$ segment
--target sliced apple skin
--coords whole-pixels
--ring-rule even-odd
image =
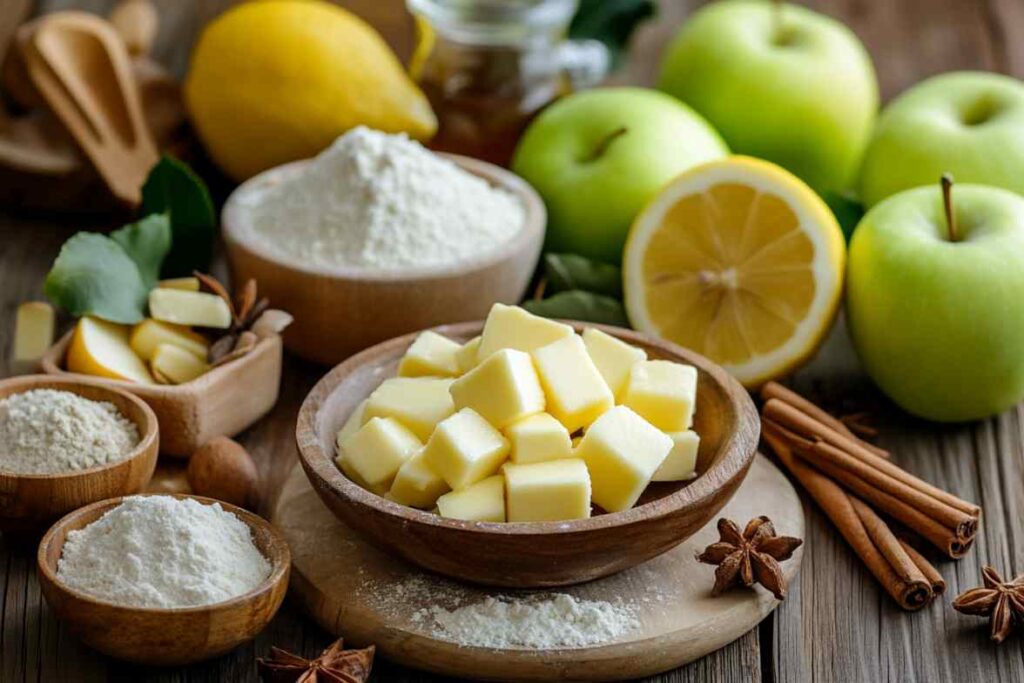
[[[130,347],[128,342],[130,330],[128,326],[117,324],[86,316],[80,319],[75,328],[66,358],[67,369],[72,372],[120,380],[149,384],[154,383],[154,379],[143,362]]]

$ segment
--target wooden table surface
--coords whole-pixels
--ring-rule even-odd
[[[814,363],[796,376],[795,385],[834,408],[868,408],[882,431],[881,442],[909,470],[984,507],[984,524],[973,551],[960,562],[939,565],[948,585],[947,595],[918,614],[899,611],[818,511],[808,508],[808,534],[802,572],[784,604],[767,620],[733,644],[682,669],[650,679],[654,681],[866,681],[1024,681],[1024,641],[1015,636],[998,649],[989,644],[982,621],[953,612],[950,598],[979,582],[980,566],[991,563],[1006,575],[1024,570],[1024,413],[1019,407],[986,422],[946,428],[909,419],[876,394],[860,371],[840,324]],[[0,681],[150,680],[155,681],[256,681],[255,657],[265,655],[272,644],[312,657],[332,639],[288,602],[266,631],[252,642],[219,659],[179,670],[141,669],[104,658],[81,645],[61,627],[43,601],[35,575],[33,548],[0,538]],[[841,19],[857,32],[872,53],[886,101],[924,76],[955,69],[984,69],[1024,76],[1024,0],[809,0],[806,4]],[[63,241],[78,228],[102,226],[64,218],[15,216],[0,211],[0,377],[8,374],[15,306],[41,295],[42,279]],[[267,500],[294,462],[293,427],[298,404],[325,369],[288,358],[279,404],[270,416],[241,436],[260,466]],[[197,30],[231,0],[159,0],[162,25],[155,56],[181,73]],[[663,43],[698,1],[664,0],[660,18],[641,31],[631,61],[615,81],[650,84]],[[441,679],[379,660],[372,680],[408,683]],[[73,6],[106,13],[114,0],[38,2],[37,11]],[[25,0],[0,0],[1,25]]]

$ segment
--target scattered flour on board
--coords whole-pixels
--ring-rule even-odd
[[[252,194],[241,194],[255,236],[269,248],[304,263],[326,268],[337,267],[393,268],[448,265],[491,251],[511,239],[522,227],[525,209],[517,197],[467,172],[403,135],[391,135],[359,126],[339,138],[307,166],[303,172]]]

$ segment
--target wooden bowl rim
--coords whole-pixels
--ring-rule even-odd
[[[245,181],[228,196],[222,211],[222,234],[228,247],[241,250],[292,272],[329,279],[369,282],[406,283],[433,277],[457,277],[473,272],[487,270],[508,259],[510,254],[516,254],[529,249],[543,239],[546,225],[546,207],[536,190],[523,179],[509,170],[481,160],[454,154],[438,152],[439,155],[452,161],[461,168],[516,196],[524,206],[524,223],[511,238],[471,258],[449,265],[390,268],[345,266],[323,267],[298,262],[290,257],[286,258],[252,237],[242,202],[244,197],[256,191],[260,186],[276,182],[283,176],[294,175],[313,160],[307,159],[286,163],[267,170]]]
[[[281,532],[273,524],[256,514],[245,509],[217,499],[191,494],[154,493],[121,496],[100,501],[78,508],[56,521],[47,531],[41,540],[37,552],[37,567],[39,572],[58,590],[80,601],[133,614],[143,614],[155,616],[173,614],[210,613],[216,611],[229,610],[248,603],[273,590],[282,581],[287,579],[291,563],[290,549]],[[128,497],[148,497],[167,496],[179,499],[192,499],[205,505],[220,504],[224,510],[232,513],[251,529],[256,528],[266,532],[275,551],[273,558],[261,553],[271,564],[271,572],[265,580],[256,587],[245,593],[223,601],[202,606],[168,608],[140,607],[112,602],[78,590],[66,584],[57,577],[56,571],[50,568],[46,560],[46,549],[54,543],[57,533],[79,519],[101,508],[104,513],[119,505]],[[62,543],[58,557],[64,552]]]
[[[568,320],[561,320],[578,331],[585,327],[594,327],[630,343],[640,343],[657,348],[667,357],[681,360],[697,367],[726,389],[726,395],[741,397],[735,403],[738,428],[727,436],[722,446],[724,454],[699,476],[675,492],[624,511],[603,514],[580,520],[545,522],[482,522],[447,519],[429,512],[398,504],[368,491],[348,479],[336,465],[333,454],[327,455],[321,446],[315,423],[322,401],[312,399],[318,395],[328,398],[354,369],[375,358],[407,347],[422,332],[415,332],[383,342],[354,355],[334,368],[315,385],[303,401],[297,418],[296,437],[300,461],[312,481],[313,474],[329,489],[357,503],[406,522],[448,530],[486,535],[544,535],[585,533],[660,519],[681,510],[711,502],[718,489],[712,482],[717,479],[724,486],[747,471],[756,454],[759,430],[758,413],[746,390],[724,369],[700,354],[632,330],[606,325]],[[482,320],[434,327],[430,329],[458,337],[478,334],[484,325]],[[749,423],[753,429],[742,429],[743,422]]]
[[[0,389],[25,387],[8,395],[24,393],[35,388],[48,388],[58,384],[62,390],[80,395],[78,388],[85,386],[123,398],[142,411],[144,418],[142,425],[130,416],[123,415],[134,423],[140,433],[139,443],[127,456],[118,460],[86,469],[54,473],[22,473],[5,470],[0,467],[0,477],[29,480],[63,480],[68,481],[80,477],[84,477],[123,466],[145,454],[158,445],[158,422],[155,412],[145,401],[128,391],[101,381],[94,381],[86,376],[66,373],[73,376],[65,377],[49,374],[40,374],[11,377],[0,381]]]

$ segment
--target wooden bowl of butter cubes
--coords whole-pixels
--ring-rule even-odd
[[[694,352],[624,329],[540,318],[514,306],[495,304],[485,322],[453,324],[383,342],[339,364],[313,388],[300,410],[296,431],[300,460],[318,495],[339,519],[376,546],[439,574],[475,583],[514,588],[537,588],[580,583],[624,570],[671,549],[708,523],[737,490],[754,458],[759,436],[758,415],[748,394],[726,371]]]

